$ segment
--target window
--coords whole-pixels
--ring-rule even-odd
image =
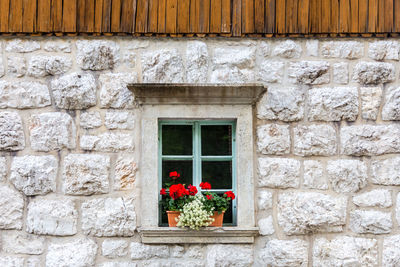
[[[160,189],[168,180],[170,171],[178,171],[181,175],[179,183],[190,184],[197,186],[200,191],[199,184],[202,182],[209,182],[212,186],[212,191],[218,193],[223,193],[230,190],[236,193],[236,152],[235,137],[236,125],[235,121],[231,120],[159,120],[159,158],[159,185]],[[224,215],[224,225],[229,226],[236,225],[236,198]],[[165,225],[167,221],[166,215],[160,206],[160,224]]]

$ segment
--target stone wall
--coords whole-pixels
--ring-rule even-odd
[[[53,38],[16,39],[3,37],[0,41],[0,218],[1,240],[0,266],[163,266],[400,266],[400,155],[400,95],[399,74],[400,44],[397,40],[353,39],[288,40],[214,39],[136,39],[119,37],[94,39],[74,38],[67,39]],[[146,245],[141,243],[137,229],[140,225],[140,160],[139,109],[135,108],[134,97],[125,85],[134,82],[179,83],[239,83],[260,82],[268,86],[268,92],[257,105],[255,132],[257,159],[255,174],[257,223],[261,232],[254,245]]]

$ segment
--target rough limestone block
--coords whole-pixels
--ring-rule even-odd
[[[70,73],[72,74],[65,75],[56,79],[52,80],[51,87],[55,104],[58,108],[65,109],[86,109],[96,105],[96,83],[94,78],[91,74],[77,73]]]
[[[30,201],[27,208],[26,231],[29,233],[44,235],[69,236],[77,233],[77,225],[78,213],[72,200],[66,199],[56,199],[36,198]]]
[[[114,174],[114,190],[128,190],[133,189],[135,184],[136,178],[136,173],[138,169],[137,164],[132,156],[122,155],[116,160]]]
[[[104,236],[133,236],[136,228],[136,215],[133,200],[133,198],[120,197],[116,198],[100,198],[86,201],[81,205],[82,215],[82,230],[85,234],[99,237]]]
[[[306,43],[306,54],[307,56],[318,57],[319,51],[319,41],[317,40],[307,40]]]
[[[43,237],[27,234],[23,232],[3,232],[2,237],[2,247],[5,252],[9,253],[20,254],[39,255],[44,252],[45,244],[45,238]]]
[[[206,266],[213,267],[247,267],[253,266],[253,247],[249,245],[228,245],[217,244],[213,245],[207,246]]]
[[[347,236],[340,236],[328,241],[326,238],[318,238],[314,241],[313,254],[313,267],[339,266],[359,266],[372,267],[378,265],[378,243],[376,239],[358,238]]]
[[[287,40],[285,41],[279,42],[273,51],[273,56],[278,56],[284,58],[298,58],[301,56],[302,50],[301,45],[291,40]]]
[[[28,156],[14,157],[12,162],[10,180],[18,190],[22,191],[25,195],[29,196],[36,195],[43,195],[56,190],[56,181],[58,165],[57,159],[54,156],[49,155],[45,156]]]
[[[300,176],[300,161],[294,159],[282,158],[258,158],[258,187],[285,188],[296,188],[299,186]]]
[[[186,56],[186,73],[187,77],[186,79],[188,83],[207,83],[208,67],[208,58],[209,58],[207,46],[205,42],[197,41],[191,41],[187,43]]]
[[[341,127],[340,135],[341,139],[341,152],[346,155],[353,155],[357,156],[368,155],[379,155],[389,153],[396,153],[400,152],[400,139],[398,138],[400,135],[400,127],[397,125],[355,125],[353,126],[347,126]]]
[[[266,235],[270,235],[274,234],[275,230],[274,229],[272,216],[267,216],[269,217],[261,219],[258,221],[259,231],[260,235],[264,236]]]
[[[290,153],[290,135],[289,126],[285,125],[272,124],[257,126],[257,147],[259,152],[263,154],[286,154]]]
[[[279,223],[286,235],[306,234],[318,232],[341,232],[346,221],[346,214],[347,198],[344,196],[338,196],[336,197],[324,194],[313,192],[292,192],[288,193],[279,194],[278,201],[278,223]]]
[[[261,56],[265,58],[270,56],[271,52],[271,43],[267,41],[260,41],[259,47],[257,53]]]
[[[34,41],[27,39],[11,39],[6,42],[6,46],[5,51],[7,52],[26,53],[32,52],[40,49],[40,44],[38,41]]]
[[[0,77],[3,77],[5,74],[5,69],[3,61],[3,59],[4,58],[0,57]],[[1,57],[1,53],[0,55]]]
[[[353,74],[353,80],[361,84],[365,85],[369,85],[380,84],[390,82],[395,79],[395,69],[394,65],[390,63],[372,62],[360,62],[354,67]]]
[[[80,146],[83,150],[87,150],[107,152],[129,151],[133,151],[134,147],[133,140],[134,142],[134,138],[131,134],[115,132],[106,132],[97,136],[91,135],[83,135],[80,140]]]
[[[26,267],[40,267],[42,265],[41,260],[42,259],[38,256],[32,256],[26,259]]]
[[[302,156],[310,156],[315,155],[326,156],[335,155],[337,149],[336,136],[336,132],[334,128],[330,125],[317,125],[300,125],[294,128],[294,154]]]
[[[321,161],[313,160],[305,160],[304,163],[304,184],[303,182],[304,187],[311,189],[314,189],[327,190],[329,186],[328,185],[328,180],[326,175],[325,174],[323,166]]]
[[[105,108],[118,108],[116,109],[125,108],[133,108],[134,104],[134,97],[131,91],[127,88],[127,84],[137,82],[137,73],[107,73],[99,75],[100,89],[99,97],[100,99],[100,107]]]
[[[99,267],[137,267],[137,263],[135,262],[118,261],[113,261],[115,262],[104,262],[99,265]]]
[[[333,88],[317,88],[309,90],[308,103],[309,110],[308,115],[308,119],[311,121],[338,121],[342,120],[355,121],[358,115],[358,91],[356,87],[337,87]]]
[[[76,129],[75,124],[71,116],[65,113],[57,112],[49,112],[47,113],[35,114],[31,116],[29,121],[30,137],[31,146],[33,150],[38,151],[43,151],[60,150],[65,148],[72,149],[76,147]]]
[[[8,73],[11,74],[11,75],[19,78],[24,76],[26,73],[27,68],[26,63],[26,59],[22,56],[16,56],[12,55],[14,56],[9,56],[7,57]]]
[[[258,210],[267,210],[272,209],[272,198],[273,196],[271,192],[266,190],[258,190],[258,203],[257,201],[258,206]]]
[[[21,118],[17,112],[5,111],[0,113],[0,150],[9,151],[14,151],[23,150],[25,146],[25,138]]]
[[[303,119],[304,115],[304,107],[305,97],[304,93],[301,89],[297,88],[269,88],[267,93],[262,97],[257,106],[257,117],[260,119],[274,120],[291,121],[298,121]]]
[[[162,49],[149,52],[142,53],[141,64],[142,62],[142,78],[144,83],[183,83],[185,70],[183,63],[182,57],[177,49]]]
[[[39,108],[49,106],[51,105],[51,99],[47,85],[39,82],[18,82],[0,81],[0,108],[16,108],[20,109],[33,108]]]
[[[63,193],[70,195],[87,195],[107,193],[109,192],[109,179],[110,159],[107,155],[84,154],[69,154],[64,158],[63,183]]]
[[[341,63],[337,63],[333,64],[333,81],[334,83],[343,84],[348,84],[349,80],[349,64],[344,62],[339,62]]]
[[[392,229],[393,225],[390,212],[385,212],[370,210],[355,210],[350,213],[350,217],[349,228],[354,232],[360,234],[381,234],[390,233]]]
[[[56,52],[71,53],[71,41],[67,40],[60,40],[59,39],[52,41],[48,41],[44,43],[43,49],[48,52]]]
[[[260,259],[262,260],[263,266],[274,266],[297,267],[304,267],[308,266],[308,242],[299,239],[285,240],[272,239],[266,243],[265,247],[260,251]]]
[[[134,125],[134,117],[132,113],[127,111],[107,111],[105,115],[105,124],[106,128],[112,130],[116,129],[125,130],[129,130],[133,129]]]
[[[102,121],[101,117],[100,112],[96,111],[88,111],[80,114],[80,126],[85,129],[92,129],[100,127],[102,125]]]
[[[373,59],[376,60],[397,60],[398,62],[399,58],[400,46],[398,41],[388,41],[384,40],[386,41],[376,41],[369,43],[368,56]]]
[[[393,236],[385,237],[383,243],[382,264],[382,266],[387,267],[395,267],[400,265],[400,235],[395,235]]]
[[[20,257],[12,256],[0,256],[0,266],[15,267],[19,267],[24,266],[24,258]]]
[[[122,58],[123,63],[129,68],[135,68],[136,64],[137,53],[133,51],[125,51]]]
[[[0,182],[4,182],[5,178],[6,180],[7,172],[7,165],[6,158],[4,157],[0,157]]]
[[[400,157],[395,157],[386,159],[379,160],[375,160],[371,162],[371,177],[372,183],[382,185],[393,185],[395,186],[400,185]]]
[[[400,192],[397,196],[396,205],[396,216],[395,214],[397,222],[399,225],[400,223]]]
[[[127,240],[113,240],[107,239],[103,241],[102,246],[102,255],[108,258],[112,258],[123,257],[127,255],[128,254],[128,250],[129,244]]]
[[[327,167],[327,171],[329,179],[331,183],[333,190],[339,193],[343,193],[356,192],[363,188],[367,185],[367,167],[365,163],[361,161],[357,160],[339,159],[341,160],[334,160],[328,161]]]
[[[387,208],[392,206],[392,200],[391,191],[383,189],[376,189],[354,196],[353,197],[353,203],[358,206],[361,207],[372,207]]]
[[[385,93],[385,101],[384,105],[382,109],[382,120],[400,120],[400,87],[389,87]]]
[[[330,82],[330,72],[329,74],[330,65],[328,62],[322,61],[301,61],[299,62],[293,62],[289,64],[288,73],[289,82],[296,84],[316,85],[321,84],[325,84]]]
[[[169,256],[169,247],[165,245],[147,245],[142,243],[136,242],[132,242],[130,245],[130,255],[131,259],[136,260],[146,259],[161,258],[168,258]]]
[[[79,40],[76,42],[77,50],[77,64],[84,70],[91,70],[95,71],[102,70],[113,69],[116,64],[119,60],[119,47],[116,43],[112,41],[98,40]]]
[[[23,196],[19,192],[12,188],[8,186],[4,185],[0,185],[0,229],[13,229],[22,230],[23,221],[23,217],[24,201]]]
[[[54,243],[50,243],[48,248],[48,252],[46,256],[46,267],[65,267],[70,266],[79,267],[94,266],[98,247],[96,243],[92,240],[87,238],[79,238],[71,241],[67,241]]]
[[[381,103],[382,95],[382,89],[379,87],[360,87],[361,104],[362,112],[362,118],[365,119],[372,120],[376,120],[378,116],[379,108]]]
[[[321,55],[326,58],[338,58],[353,59],[357,59],[362,57],[364,53],[364,44],[363,42],[353,41],[330,41],[328,42],[323,42],[321,46]]]
[[[262,62],[259,68],[259,70],[258,77],[260,81],[267,83],[282,83],[284,75],[284,71],[285,63],[280,61],[277,61],[267,60]]]
[[[61,56],[33,55],[28,64],[27,75],[37,78],[44,77],[48,75],[58,75],[63,74],[67,72],[71,69],[72,65],[72,61],[69,57]]]

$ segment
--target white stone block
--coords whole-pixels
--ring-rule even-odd
[[[392,198],[391,193],[389,190],[381,189],[377,189],[354,196],[353,197],[353,203],[358,206],[361,207],[370,207],[387,208],[392,206]]]
[[[269,124],[267,125],[257,126],[257,147],[259,152],[263,154],[275,154],[277,155],[282,154],[286,154],[290,153],[290,146],[291,144],[290,139],[290,135],[289,126],[285,125],[273,124]]]
[[[22,195],[17,191],[9,186],[5,185],[0,185],[0,229],[13,229],[22,230],[23,222],[24,204],[24,200]]]
[[[4,111],[0,113],[0,150],[7,151],[14,151],[23,150],[25,146],[25,138],[23,129],[22,122],[20,115],[16,112],[10,111]]]
[[[367,168],[366,163],[358,160],[339,159],[341,160],[334,160],[328,161],[327,168],[327,173],[333,189],[335,192],[342,193],[356,192],[363,188],[367,185]]]
[[[360,62],[354,67],[353,74],[353,80],[361,84],[365,85],[369,85],[387,83],[395,80],[395,69],[394,65],[390,63],[372,62]]]
[[[95,71],[102,70],[113,69],[119,60],[119,47],[116,43],[112,41],[100,40],[76,40],[77,54],[77,64],[84,70],[91,70]]]
[[[16,108],[20,109],[33,108],[39,108],[49,106],[51,105],[51,99],[49,91],[47,85],[39,82],[18,82],[0,81],[0,108]]]
[[[354,232],[360,234],[386,234],[391,232],[393,225],[390,212],[384,212],[372,210],[355,210],[350,213],[350,217],[349,228]]]
[[[313,160],[305,160],[304,163],[304,184],[303,182],[304,187],[311,189],[327,190],[329,188],[327,176],[325,173],[324,168],[321,161]]]
[[[308,245],[306,241],[298,239],[284,240],[272,239],[266,243],[265,248],[261,249],[260,253],[260,257],[263,262],[264,266],[304,267],[308,266]]]
[[[379,108],[381,104],[382,96],[382,89],[379,87],[360,87],[361,104],[362,112],[362,118],[365,119],[372,120],[376,120],[378,116]]]
[[[335,155],[337,150],[336,133],[335,129],[331,125],[323,124],[319,125],[315,124],[313,125],[300,125],[294,128],[294,154],[301,156],[310,156],[314,155],[327,156]]]
[[[300,178],[300,161],[294,159],[282,158],[258,158],[258,187],[285,188],[296,188],[299,186]]]
[[[299,62],[293,62],[289,64],[288,73],[288,77],[290,82],[296,84],[316,85],[330,83],[330,74],[329,72],[330,68],[330,64],[325,61],[301,61]]]
[[[182,56],[180,54],[177,49],[161,49],[159,50],[149,51],[142,54],[141,62],[142,64],[142,78],[144,83],[180,83],[184,82],[184,76],[185,70],[183,64]]]

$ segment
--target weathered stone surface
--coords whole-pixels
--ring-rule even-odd
[[[102,125],[102,121],[101,117],[100,112],[96,111],[88,111],[80,114],[80,126],[83,128],[88,129],[92,129],[100,127]]]
[[[64,148],[71,149],[75,148],[76,144],[76,129],[75,124],[71,117],[68,114],[59,112],[49,112],[47,113],[36,114],[32,115],[29,121],[30,137],[31,146],[33,150],[38,151],[43,151],[60,150]]]
[[[269,125],[264,125],[257,127],[257,143],[258,151],[263,154],[286,154],[290,153],[290,135],[289,126],[285,125],[271,124],[267,124]]]
[[[385,185],[400,185],[400,157],[394,157],[390,158],[381,160],[376,160],[372,161],[371,166],[371,177],[372,183],[376,184]]]
[[[365,119],[372,120],[376,120],[378,115],[379,109],[381,103],[382,95],[382,89],[379,87],[360,87],[361,104],[362,112],[362,118]]]
[[[99,198],[83,202],[81,207],[82,211],[82,230],[86,235],[101,236],[133,236],[136,228],[136,215],[133,200],[133,198],[119,197],[117,198]]]
[[[248,245],[211,245],[207,247],[208,251],[207,250],[206,266],[213,267],[248,267],[253,266],[253,248]]]
[[[102,246],[102,255],[108,258],[112,258],[123,257],[127,255],[128,253],[128,248],[129,244],[127,240],[113,240],[107,239],[103,241]]]
[[[274,234],[275,230],[274,229],[272,216],[269,216],[269,217],[261,219],[258,221],[259,231],[260,235],[266,236],[264,235],[270,235]]]
[[[142,64],[142,77],[144,83],[180,83],[184,82],[184,68],[182,58],[180,54],[177,49],[162,49],[149,52],[145,52],[142,56],[141,62]]]
[[[125,51],[122,59],[126,66],[130,68],[135,68],[136,64],[137,53],[133,51]]]
[[[376,189],[368,192],[353,196],[353,203],[358,206],[361,207],[372,207],[387,208],[392,206],[392,200],[391,193],[389,190],[381,189]]]
[[[329,71],[330,67],[329,63],[324,61],[301,61],[299,62],[293,62],[289,64],[288,73],[288,78],[291,83],[300,84],[310,84],[315,85],[329,83],[330,77]]]
[[[118,261],[114,261],[116,262],[104,262],[99,265],[99,267],[137,267],[137,263],[135,262]]]
[[[0,266],[13,267],[19,267],[24,266],[24,258],[20,257],[12,256],[0,256]]]
[[[334,83],[343,84],[348,84],[349,80],[349,64],[344,62],[339,62],[341,63],[337,63],[333,64],[333,81]]]
[[[114,178],[114,190],[129,190],[134,188],[134,186],[136,179],[137,165],[133,157],[131,156],[121,155],[117,160],[115,165]]]
[[[297,121],[303,119],[304,115],[304,105],[305,97],[304,93],[301,89],[295,88],[286,88],[282,89],[278,88],[269,88],[267,94],[265,94],[259,102],[257,108],[257,117],[260,119],[276,120],[289,121]]]
[[[39,256],[33,257],[35,256],[32,256],[26,259],[26,267],[42,267],[40,266],[44,264],[41,263],[41,258]]]
[[[258,210],[267,210],[272,209],[272,194],[270,191],[264,190],[258,190]]]
[[[17,112],[5,111],[0,113],[0,150],[10,151],[14,151],[23,150],[25,146],[25,138],[23,130],[22,122],[21,118]]]
[[[63,183],[63,192],[70,195],[88,195],[105,193],[109,192],[109,180],[110,158],[104,155],[76,154],[70,154],[64,158]]]
[[[364,52],[364,45],[362,42],[352,41],[331,41],[327,42],[323,42],[321,48],[321,54],[323,57],[330,58],[338,58],[355,59],[360,58],[363,56]]]
[[[397,193],[396,206],[395,214],[397,222],[399,225],[400,223],[400,192],[398,195]]]
[[[358,113],[358,91],[356,87],[337,87],[335,88],[317,88],[309,90],[309,94],[308,101],[309,110],[308,117],[310,121],[335,121],[346,120],[353,121],[357,119]]]
[[[332,185],[333,190],[337,192],[342,193],[356,192],[363,188],[367,185],[367,167],[365,163],[361,161],[357,160],[352,160],[343,159],[339,160],[332,160],[328,162],[327,169],[328,176],[330,181]]]
[[[127,83],[133,83],[137,82],[137,73],[107,73],[105,74],[101,74],[99,78],[100,86],[100,95],[99,93],[100,101],[100,106],[103,108],[132,108],[134,105],[134,97],[131,91],[127,87]]]
[[[90,74],[70,73],[72,74],[65,75],[59,78],[55,79],[51,82],[51,87],[53,94],[55,104],[58,108],[67,109],[85,109],[90,107],[96,105],[96,85],[94,77]]]
[[[336,131],[332,126],[328,125],[300,125],[294,128],[294,154],[302,156],[310,156],[314,155],[327,156],[336,154],[337,145],[336,142]]]
[[[79,40],[76,42],[77,50],[77,62],[83,70],[92,70],[96,71],[101,70],[113,69],[119,59],[119,47],[116,43],[112,41],[98,40]]]
[[[327,190],[329,186],[328,187],[328,182],[327,177],[325,174],[323,166],[321,161],[313,160],[307,160],[305,161],[304,162],[304,183],[303,183],[306,188],[314,189]]]
[[[400,136],[400,127],[397,125],[356,125],[352,126],[346,126],[342,127],[340,132],[342,153],[349,155],[354,155],[358,156],[365,155],[379,155],[387,153],[395,153],[400,152],[400,139],[397,137]]]
[[[19,192],[8,186],[4,185],[0,185],[0,229],[15,229],[22,230],[23,221],[22,223],[23,218],[24,200],[22,196]]]
[[[66,199],[56,199],[34,198],[28,205],[27,217],[26,222],[27,232],[35,234],[48,235],[67,236],[77,234],[77,222],[78,214],[73,201]]]
[[[66,40],[55,40],[53,41],[49,41],[45,42],[44,46],[44,50],[48,52],[59,52],[70,53],[71,51],[71,42]]]
[[[5,74],[5,68],[4,66],[2,57],[0,57],[0,77],[3,77]]]
[[[347,200],[345,196],[340,196],[336,197],[324,194],[313,192],[291,192],[289,193],[284,193],[279,195],[278,202],[278,224],[282,227],[284,232],[288,235],[301,234],[306,234],[316,232],[340,232],[345,224]]]
[[[262,187],[283,188],[295,188],[299,186],[300,174],[300,161],[294,159],[282,158],[258,158],[258,186]]]
[[[187,65],[186,63],[187,69],[186,67],[187,83],[207,83],[208,65],[208,52],[206,43],[199,41],[190,41],[187,45],[186,53]]]
[[[97,136],[91,135],[85,135],[81,137],[80,142],[80,147],[85,150],[101,151],[106,152],[128,151],[132,151],[134,147],[133,141],[134,139],[132,135],[123,133],[106,132]]]
[[[370,210],[355,210],[350,213],[350,221],[349,226],[352,231],[356,233],[363,234],[379,234],[390,233],[393,225],[390,212],[385,212]]]
[[[260,257],[263,262],[264,266],[304,267],[308,266],[308,246],[307,242],[299,239],[288,240],[284,240],[272,239],[266,243],[265,247],[260,252]]]
[[[271,46],[270,42],[266,41],[260,41],[259,47],[258,50],[258,54],[265,58],[270,56],[271,52]]]
[[[313,266],[317,267],[336,266],[361,266],[370,267],[377,266],[378,262],[378,244],[376,239],[357,238],[348,236],[340,236],[328,241],[326,238],[318,238],[314,241],[313,254]]]
[[[45,242],[45,237],[40,237],[33,235],[27,234],[23,232],[3,232],[2,237],[2,246],[4,251],[8,253],[38,255],[42,254],[44,252]]]
[[[368,56],[373,59],[376,60],[399,60],[399,56],[400,48],[399,42],[395,41],[390,41],[384,40],[386,41],[377,41],[369,43]]]
[[[354,67],[353,76],[353,80],[361,84],[380,84],[390,82],[395,79],[395,70],[394,65],[390,63],[372,62],[360,62]]]
[[[385,101],[384,105],[382,109],[382,120],[400,120],[400,87],[389,87],[385,93]]]
[[[27,39],[13,39],[6,42],[6,46],[5,51],[8,52],[26,53],[35,51],[40,49],[40,43],[36,41],[34,41]]]
[[[165,245],[148,245],[141,243],[136,242],[132,242],[130,245],[130,255],[131,259],[136,260],[144,259],[163,258],[167,258],[169,255],[169,247]]]
[[[17,108],[21,109],[30,108],[38,108],[45,107],[51,105],[51,100],[48,88],[45,84],[37,82],[18,82],[0,81],[0,108]]]
[[[67,267],[71,266],[78,267],[94,266],[98,247],[96,243],[92,240],[87,238],[80,238],[72,241],[59,243],[50,243],[48,248],[48,252],[46,256],[46,267]]]
[[[8,73],[16,77],[21,77],[25,75],[26,71],[26,59],[22,56],[8,56],[7,61],[8,69]]]
[[[116,129],[129,130],[133,129],[134,125],[134,117],[132,113],[127,111],[107,111],[105,115],[105,126],[109,129],[111,130]]]
[[[27,74],[35,78],[44,77],[48,75],[59,75],[65,73],[70,70],[72,66],[72,62],[69,57],[61,56],[34,55],[30,60],[28,65]]]
[[[10,180],[18,190],[22,191],[25,195],[29,196],[36,195],[43,195],[56,190],[56,180],[58,164],[57,160],[54,156],[49,155],[45,156],[30,156],[14,157],[12,162]]]
[[[4,157],[0,157],[0,182],[2,182],[6,179],[7,171],[7,165],[6,158]]]
[[[382,266],[387,267],[395,267],[400,265],[400,235],[395,235],[388,237],[384,238],[383,245],[383,247]]]
[[[307,40],[306,43],[306,55],[309,56],[318,57],[319,51],[319,41],[317,40]]]
[[[302,50],[301,46],[297,43],[291,40],[287,40],[279,43],[278,44],[273,51],[273,56],[277,56],[285,58],[299,58],[301,54]]]
[[[282,82],[284,75],[284,70],[285,64],[284,62],[267,60],[262,62],[259,68],[259,72],[258,77],[259,75],[259,80],[266,83],[282,83]]]

